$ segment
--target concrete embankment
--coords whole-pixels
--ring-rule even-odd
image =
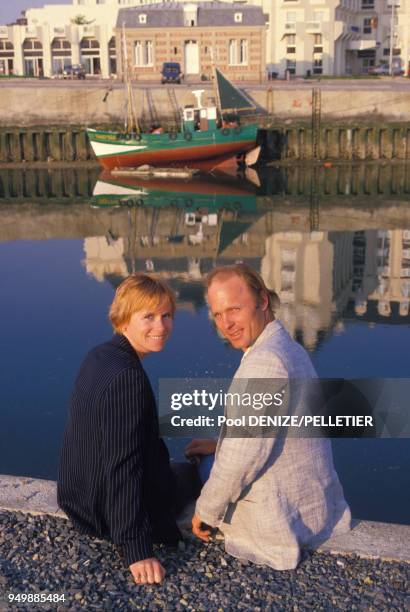
[[[244,90],[260,109],[281,121],[301,121],[310,119],[312,115],[312,89],[320,92],[319,102],[322,121],[369,123],[410,122],[410,87],[385,89],[377,82],[350,89],[344,85],[337,89],[318,88],[309,82],[299,82],[290,87],[271,85],[264,87],[244,87]],[[0,125],[26,127],[56,125],[75,125],[122,124],[124,117],[124,94],[122,88],[113,88],[104,102],[107,84],[75,87],[70,83],[65,86],[60,84],[44,86],[39,82],[36,87],[13,86],[12,82],[6,87],[2,86],[0,100]],[[175,101],[171,101],[169,87],[134,86],[135,106],[140,117],[150,119],[151,114],[172,118],[173,111],[188,104],[195,104],[196,99],[192,94],[192,89],[205,89],[204,99],[214,97],[214,91],[206,85],[198,84],[190,87],[174,87]]]
[[[223,539],[218,536],[206,546],[184,529],[185,541],[177,551],[156,547],[155,553],[168,573],[163,584],[137,587],[111,544],[76,533],[57,508],[54,482],[23,478],[0,476],[0,544],[3,557],[0,592],[6,602],[17,593],[58,595],[59,606],[49,600],[40,606],[42,610],[132,610],[250,610],[257,612],[264,610],[301,610],[312,609],[335,610],[405,610],[407,606],[410,527],[361,521],[357,522],[349,534],[330,540],[316,552],[305,551],[297,570],[279,572],[235,559],[225,553]],[[186,511],[181,527],[188,528],[190,513]],[[0,610],[12,608],[4,605],[0,602]],[[30,609],[38,609],[34,603]]]
[[[346,88],[326,90],[312,87],[311,83],[302,83],[291,88],[271,86],[244,89],[258,107],[251,120],[257,119],[261,127],[259,138],[267,158],[276,160],[313,159],[410,159],[410,88],[385,90],[377,86],[350,91]],[[105,97],[106,85],[88,87],[58,86],[18,87],[11,85],[1,89],[0,106],[0,162],[41,161],[81,161],[94,159],[84,130],[85,126],[121,129],[124,115],[124,97],[121,89],[115,88]],[[149,88],[135,87],[135,104],[144,127],[159,118],[166,127],[178,127],[180,107],[196,102],[189,88],[175,88],[175,99],[168,88]],[[213,97],[213,91],[208,88],[204,97]]]

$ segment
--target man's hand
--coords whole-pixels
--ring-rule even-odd
[[[131,572],[136,583],[139,584],[148,584],[161,583],[165,576],[165,570],[159,561],[154,557],[136,562],[129,566]]]
[[[192,519],[192,531],[194,535],[205,542],[208,542],[211,533],[209,529],[203,529],[202,526],[202,522],[198,515],[195,514]]]
[[[185,449],[185,454],[187,458],[193,457],[197,455],[209,455],[215,453],[217,444],[216,440],[208,439],[194,439],[189,443]]]

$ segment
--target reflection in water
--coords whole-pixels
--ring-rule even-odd
[[[283,196],[304,197],[319,196],[322,202],[327,202],[329,197],[336,196],[346,199],[365,197],[373,202],[390,196],[397,197],[410,195],[410,165],[404,164],[359,163],[361,164],[339,164],[332,167],[293,165],[278,167],[261,168],[257,170],[259,186],[256,191],[256,196]],[[100,167],[90,167],[67,166],[59,168],[30,169],[0,169],[0,201],[8,201],[29,199],[33,201],[78,201],[91,197],[100,172]]]
[[[280,316],[292,334],[310,350],[318,372],[324,376],[408,376],[410,249],[409,166],[362,165],[330,168],[292,167],[266,170],[241,182],[231,177],[204,178],[190,182],[120,181],[102,176],[95,169],[25,170],[0,170],[0,247],[4,271],[1,316],[8,324],[1,334],[4,348],[0,356],[0,382],[3,393],[0,438],[3,472],[55,478],[60,438],[73,379],[85,350],[101,341],[110,333],[105,314],[112,297],[112,289],[134,270],[155,271],[169,281],[178,294],[177,330],[165,352],[146,364],[152,380],[168,376],[230,376],[241,356],[223,346],[209,328],[202,286],[203,275],[215,265],[245,260],[260,271],[268,285],[279,293],[282,304]],[[402,501],[402,492],[408,489],[408,440],[336,440],[334,446],[337,466],[356,517],[408,522],[408,511]],[[86,273],[78,264],[83,254]]]
[[[110,175],[102,175],[95,185],[93,206],[126,206],[128,217],[128,232],[126,236],[107,235],[85,238],[85,269],[98,280],[109,279],[114,286],[133,271],[156,272],[169,281],[179,296],[180,307],[193,309],[203,304],[200,284],[203,277],[214,265],[245,261],[259,270],[268,286],[277,292],[281,300],[280,316],[293,336],[312,352],[332,329],[343,331],[342,318],[355,318],[370,321],[409,323],[410,267],[410,230],[363,230],[352,232],[318,231],[272,231],[267,218],[269,212],[258,204],[255,185],[248,181],[241,183],[228,177],[218,179],[206,178],[188,182],[151,180],[130,178],[118,180]]]

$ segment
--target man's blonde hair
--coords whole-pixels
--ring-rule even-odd
[[[173,317],[176,307],[175,296],[171,288],[163,281],[151,275],[140,273],[136,273],[126,278],[117,288],[114,299],[110,307],[109,316],[113,328],[116,333],[122,333],[123,328],[128,324],[133,314],[136,312],[144,309],[149,310],[156,310],[165,300],[169,299],[171,312]]]
[[[259,273],[248,265],[244,263],[240,263],[232,265],[217,267],[210,272],[206,278],[205,283],[206,292],[208,292],[213,281],[217,278],[228,278],[233,275],[236,275],[244,280],[248,288],[255,296],[259,302],[261,295],[265,294],[268,299],[268,306],[269,310],[273,315],[278,309],[280,305],[280,300],[276,292],[267,288],[263,279]]]

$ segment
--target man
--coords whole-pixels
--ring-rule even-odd
[[[333,535],[349,530],[351,517],[333,463],[329,440],[319,438],[305,439],[291,437],[279,438],[231,438],[221,435],[217,445],[214,465],[198,499],[192,523],[194,534],[206,542],[211,532],[203,524],[218,528],[224,533],[226,551],[236,557],[281,570],[294,569],[299,562],[301,546],[318,543]],[[275,293],[267,289],[260,275],[244,263],[213,270],[207,280],[207,299],[212,317],[218,330],[234,347],[245,352],[234,379],[315,379],[316,374],[306,351],[292,339],[274,314],[278,299]],[[216,450],[213,441],[195,440],[187,448],[187,456],[206,455]]]

